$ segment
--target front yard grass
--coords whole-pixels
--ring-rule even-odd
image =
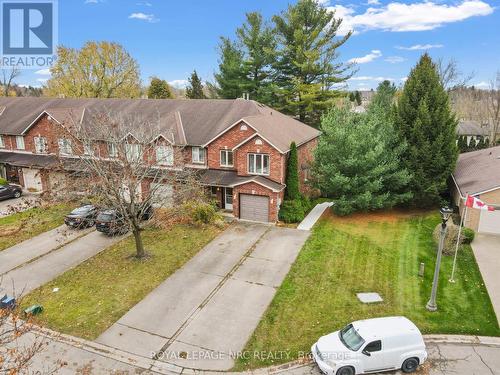
[[[0,251],[4,250],[23,241],[47,231],[55,228],[63,224],[65,215],[71,210],[72,205],[65,203],[51,205],[46,207],[39,207],[30,209],[7,216],[0,219]]]
[[[151,256],[143,261],[129,257],[136,253],[133,236],[126,238],[73,269],[68,271],[47,284],[35,290],[23,299],[23,308],[36,304],[41,304],[45,311],[37,317],[42,325],[60,332],[92,340],[96,338],[157,286],[184,264],[222,230],[211,226],[198,227],[185,224],[178,224],[167,230],[148,227],[143,233],[144,248]],[[59,292],[53,292],[53,288],[59,288]]]
[[[499,336],[500,332],[492,306],[470,246],[464,246],[459,255],[455,284],[449,283],[453,257],[443,256],[437,302],[439,310],[433,313],[427,311],[425,307],[430,295],[436,255],[436,246],[432,239],[432,231],[439,222],[439,215],[432,213],[391,212],[382,214],[366,214],[343,218],[336,217],[328,213],[316,226],[245,349],[251,353],[260,352],[290,351],[291,357],[278,360],[240,359],[236,366],[237,370],[267,366],[297,358],[298,351],[308,353],[312,344],[321,336],[339,329],[353,320],[384,316],[403,315],[414,321],[424,333],[442,333]],[[359,292],[377,292],[384,298],[384,303],[369,305],[361,304],[355,295]],[[418,277],[418,269],[421,262],[425,263],[425,278]]]

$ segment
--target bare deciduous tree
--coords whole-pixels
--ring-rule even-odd
[[[14,79],[18,77],[21,73],[21,72],[18,68],[14,67],[10,68],[12,69],[2,69],[2,79],[1,84],[3,89],[3,93],[5,97],[9,96],[10,90],[12,86],[13,82]]]
[[[469,82],[471,81],[474,76],[474,73],[465,74],[459,69],[457,61],[454,58],[446,62],[441,58],[439,58],[436,64],[441,83],[446,90],[452,89],[450,88],[466,87]]]
[[[174,131],[165,126],[159,115],[153,115],[148,118],[138,115],[127,115],[104,110],[94,113],[86,113],[84,122],[80,121],[81,116],[70,115],[70,121],[66,121],[59,139],[59,149],[78,157],[70,159],[64,157],[60,158],[61,169],[75,171],[70,179],[73,187],[69,189],[81,197],[93,198],[100,205],[117,211],[123,218],[134,235],[137,258],[143,258],[146,254],[141,235],[143,224],[141,218],[149,213],[152,207],[161,207],[170,206],[175,203],[169,198],[175,191],[175,202],[183,201],[204,196],[204,190],[198,182],[197,173],[194,169],[185,168],[183,149],[174,145],[175,141]]]
[[[496,73],[496,77],[491,83],[491,88],[490,92],[488,96],[488,111],[490,119],[491,144],[496,146],[498,136],[500,131],[500,70]]]

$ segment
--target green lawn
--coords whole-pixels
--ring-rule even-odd
[[[152,257],[140,261],[130,257],[135,251],[134,241],[132,235],[101,253],[62,275],[26,296],[22,303],[24,307],[40,303],[44,308],[43,314],[39,316],[41,324],[60,332],[93,340],[115,322],[157,286],[184,264],[206,244],[214,238],[221,230],[214,227],[200,227],[178,224],[168,230],[148,228],[143,232],[143,239],[146,250]],[[60,288],[58,292],[52,292],[55,287]]]
[[[58,204],[40,208],[34,208],[5,217],[0,219],[0,251],[1,251],[23,241],[63,224],[64,217],[73,207],[69,204]]]
[[[443,257],[438,295],[439,312],[431,313],[424,308],[429,298],[436,255],[432,232],[439,221],[439,215],[426,213],[387,213],[383,214],[356,215],[349,218],[340,218],[327,215],[317,225],[253,335],[244,349],[252,352],[289,350],[294,359],[300,351],[308,352],[312,344],[321,336],[338,329],[353,320],[390,315],[405,315],[416,323],[424,333],[476,334],[498,336],[500,332],[490,300],[485,288],[470,246],[465,246],[459,255],[456,284],[448,283],[453,259],[449,257]],[[384,299],[383,303],[375,305],[363,305],[357,299],[356,292],[378,292]],[[240,360],[236,365],[237,370],[260,367],[277,363],[272,361],[262,361],[253,358],[248,361]],[[418,267],[422,261],[426,266],[424,279],[418,276]]]

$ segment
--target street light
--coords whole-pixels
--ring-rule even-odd
[[[442,221],[441,226],[439,243],[435,268],[432,288],[430,300],[428,302],[426,306],[427,310],[433,312],[437,310],[436,299],[437,290],[439,278],[439,274],[441,261],[445,238],[447,230],[447,222],[451,216],[454,211],[448,207],[440,208],[440,212]]]

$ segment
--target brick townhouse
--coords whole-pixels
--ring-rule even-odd
[[[31,190],[49,191],[54,183],[62,178],[67,178],[67,171],[55,170],[54,166],[61,158],[70,160],[78,157],[67,140],[61,137],[60,129],[69,116],[80,118],[80,122],[90,121],[90,114],[102,111],[148,117],[156,116],[160,119],[161,131],[156,152],[157,163],[167,169],[175,166],[174,155],[183,155],[183,167],[199,170],[200,180],[222,209],[233,212],[234,216],[243,219],[268,222],[275,222],[284,195],[287,161],[290,145],[293,140],[298,147],[300,190],[308,194],[307,181],[315,147],[319,136],[319,131],[275,110],[251,100],[179,100],[123,99],[63,99],[41,98],[0,98],[0,176]],[[95,144],[83,148],[83,152],[95,155],[93,149],[98,148],[99,157],[113,157],[114,148],[103,139]],[[175,192],[166,185],[162,191],[167,200]]]

